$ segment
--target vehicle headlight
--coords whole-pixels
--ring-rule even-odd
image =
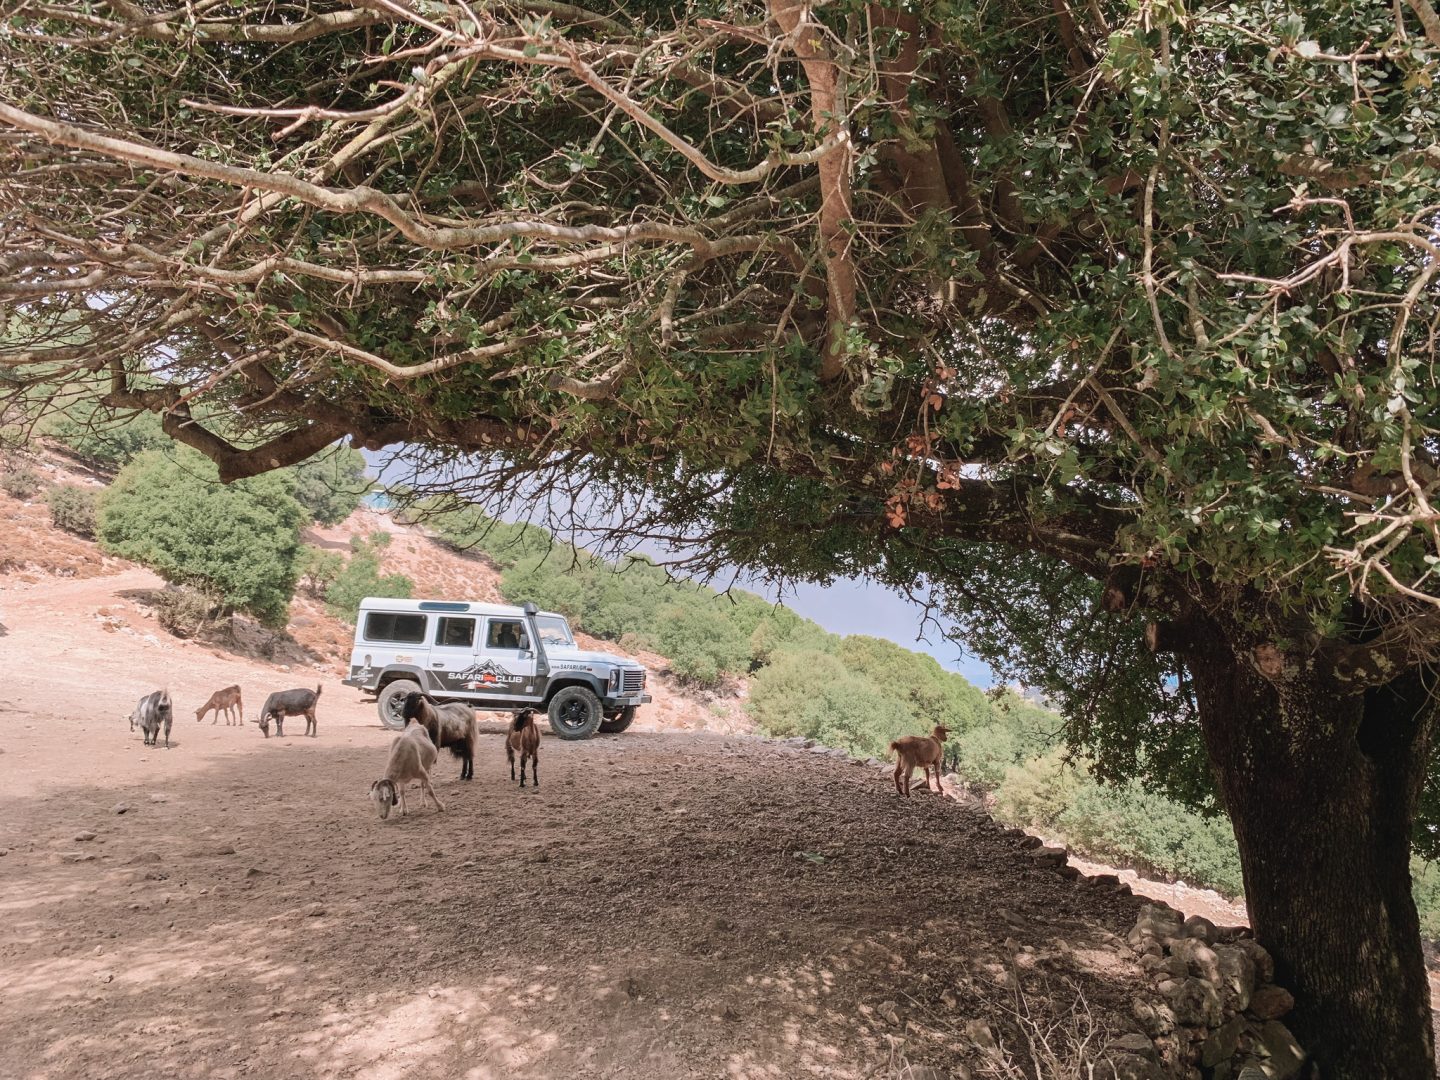
[[[622,672],[620,668],[613,668],[610,674],[609,683],[611,690],[618,690],[621,684]]]

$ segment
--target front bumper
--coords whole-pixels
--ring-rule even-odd
[[[604,706],[608,709],[620,709],[649,703],[654,699],[647,693],[641,692],[627,695],[611,695],[604,698]]]

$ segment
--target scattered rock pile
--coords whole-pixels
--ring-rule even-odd
[[[1307,1057],[1281,1019],[1295,1004],[1289,992],[1273,983],[1274,967],[1270,954],[1242,927],[1219,928],[1200,915],[1185,920],[1181,913],[1162,905],[1145,905],[1126,940],[1156,988],[1134,999],[1134,1014],[1148,1039],[1131,1036],[1110,1047],[1117,1080],[1157,1080],[1163,1076],[1195,1080],[1297,1080],[1305,1066]]]

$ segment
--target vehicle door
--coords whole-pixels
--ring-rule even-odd
[[[443,615],[434,618],[434,629],[429,652],[427,675],[432,693],[443,693],[469,690],[468,684],[474,677],[479,629],[479,621],[475,616],[457,615]]]
[[[530,697],[536,695],[536,652],[524,619],[518,616],[491,616],[485,620],[484,637],[480,648],[474,689],[483,693],[493,693],[498,697]]]

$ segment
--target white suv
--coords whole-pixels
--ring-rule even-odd
[[[584,739],[598,732],[620,732],[631,726],[637,707],[652,700],[644,691],[648,673],[643,666],[622,657],[579,649],[563,615],[538,611],[533,603],[519,607],[471,602],[366,598],[359,607],[349,675],[343,682],[375,695],[382,724],[393,729],[404,727],[401,710],[406,694],[420,689],[439,701],[467,701],[480,711],[510,711],[527,707],[546,710],[552,730],[563,739]]]

